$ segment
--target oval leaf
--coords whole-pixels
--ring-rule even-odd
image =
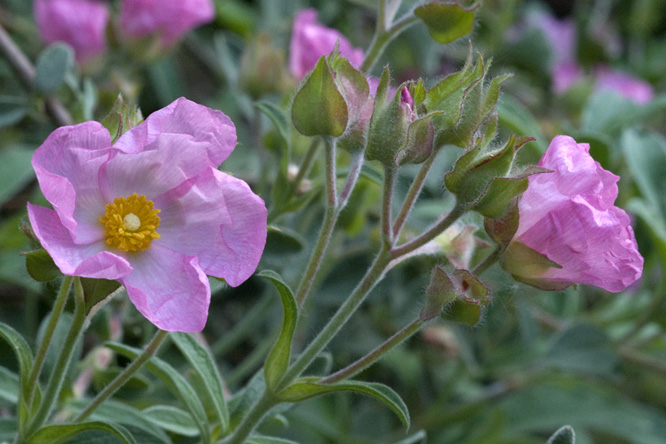
[[[257,275],[271,281],[278,291],[281,298],[284,314],[282,328],[277,340],[268,354],[264,368],[266,384],[269,390],[273,390],[287,369],[289,364],[290,358],[291,344],[296,324],[298,314],[298,310],[293,293],[278,274],[269,270],[264,270]]]
[[[62,43],[55,43],[44,50],[39,56],[36,63],[36,75],[34,81],[34,85],[35,89],[43,93],[52,93],[58,90],[64,83],[67,72],[74,66],[74,53],[71,47]]]
[[[86,422],[88,423],[77,424],[55,425],[44,427],[30,437],[29,442],[32,444],[57,444],[65,442],[71,438],[81,433],[91,431],[101,431],[117,437],[122,442],[128,444],[136,444],[136,442],[130,433],[123,427],[119,425],[102,422]]]
[[[159,405],[152,406],[141,411],[141,415],[163,429],[183,436],[194,437],[199,435],[199,430],[189,414],[181,409],[172,406]]]
[[[414,10],[414,14],[426,24],[433,39],[440,43],[449,43],[470,33],[473,29],[474,19],[475,15],[473,11],[467,10],[458,5],[452,4],[444,4],[434,2],[420,6]]]

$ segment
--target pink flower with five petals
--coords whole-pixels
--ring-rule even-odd
[[[54,209],[28,204],[28,213],[34,232],[59,268],[66,275],[117,280],[126,288],[129,298],[143,315],[159,328],[170,331],[200,331],[205,326],[210,298],[208,275],[224,278],[229,285],[238,286],[253,274],[261,257],[266,239],[266,209],[263,200],[252,192],[245,182],[216,169],[230,155],[236,144],[236,132],[232,121],[222,113],[181,98],[151,115],[144,122],[128,131],[112,146],[109,132],[96,121],[56,129],[36,151],[32,161],[42,192]]]

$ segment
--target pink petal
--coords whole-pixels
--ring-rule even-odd
[[[197,258],[178,253],[161,246],[154,242],[152,247],[132,256],[131,261],[134,269],[131,274],[120,280],[126,288],[129,298],[140,312],[158,328],[169,331],[182,331],[187,332],[200,331],[204,328],[207,318],[210,299],[210,289],[208,279],[200,267]]]
[[[202,269],[209,275],[223,278],[232,286],[238,286],[254,273],[263,251],[266,239],[266,220],[267,212],[263,200],[252,192],[245,182],[210,167],[205,172],[188,182],[156,199],[154,204],[161,209],[161,223],[158,231],[162,237],[156,243],[190,256],[197,256]]]
[[[304,77],[307,72],[314,68],[318,60],[322,56],[330,54],[338,41],[341,56],[348,58],[351,64],[356,67],[360,66],[364,57],[363,50],[353,47],[343,34],[336,30],[324,26],[317,22],[317,13],[315,9],[308,9],[300,12],[295,16],[290,46],[290,53],[289,64],[291,73],[299,79]]]
[[[597,77],[596,86],[597,91],[612,91],[639,104],[644,104],[650,102],[653,98],[655,93],[651,84],[639,78],[627,73],[611,69],[601,66],[596,68],[595,72]]]
[[[28,214],[33,230],[43,246],[51,256],[61,272],[67,275],[115,280],[127,275],[131,272],[132,268],[127,260],[105,250],[105,244],[103,240],[84,245],[74,243],[70,233],[63,225],[55,211],[28,203]]]
[[[236,146],[237,140],[235,127],[231,119],[220,111],[211,109],[193,102],[181,97],[166,107],[155,112],[148,116],[144,122],[124,134],[114,145],[114,149],[128,153],[134,153],[159,149],[160,145],[154,143],[166,136],[169,140],[182,139],[182,143],[187,142],[189,151],[200,150],[205,152],[209,159],[210,166],[217,167],[229,156]]]
[[[43,194],[53,206],[65,227],[70,231],[75,242],[85,244],[99,240],[103,235],[103,231],[98,220],[104,213],[104,201],[98,187],[98,171],[103,162],[108,158],[110,147],[110,137],[108,131],[98,122],[87,122],[80,124],[56,129],[35,152],[32,162]]]
[[[106,29],[109,17],[108,7],[103,2],[84,0],[36,0],[34,5],[35,17],[42,39],[48,44],[58,41],[66,43],[73,47],[78,62],[84,62],[106,50]]]
[[[124,0],[121,4],[120,18],[121,28],[124,34],[131,37],[139,37],[155,33],[160,33],[162,38],[162,45],[167,46],[173,43],[181,36],[194,27],[207,23],[213,20],[215,14],[213,3],[209,0]]]

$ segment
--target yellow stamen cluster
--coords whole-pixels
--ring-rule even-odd
[[[109,246],[118,248],[123,251],[132,252],[144,250],[150,248],[152,240],[160,237],[156,230],[160,223],[159,209],[153,209],[154,203],[146,199],[145,195],[139,195],[135,193],[126,198],[122,197],[115,198],[113,204],[105,205],[105,215],[99,218],[105,229],[106,242]]]

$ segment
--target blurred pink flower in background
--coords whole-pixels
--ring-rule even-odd
[[[169,46],[188,31],[198,26],[213,21],[215,14],[214,4],[209,0],[122,0],[120,14],[120,23],[123,34],[129,37],[142,37],[154,34],[160,34],[162,46]]]
[[[217,170],[217,166],[230,155],[236,144],[236,132],[232,121],[223,113],[180,98],[165,108],[150,115],[144,122],[128,131],[112,146],[109,132],[96,121],[56,129],[36,151],[32,161],[42,192],[54,209],[28,204],[28,213],[34,232],[59,268],[66,275],[117,280],[126,287],[129,298],[140,312],[159,328],[171,331],[200,331],[205,326],[210,298],[210,289],[207,274],[225,279],[230,286],[238,286],[252,275],[261,257],[266,239],[266,210],[264,202],[241,180]]]
[[[537,286],[549,283],[563,283],[562,288],[574,283],[594,285],[616,293],[640,278],[644,261],[638,250],[630,220],[624,210],[613,205],[618,195],[617,181],[619,177],[604,169],[589,154],[589,144],[578,143],[569,136],[556,136],[538,165],[554,171],[530,176],[529,185],[519,203],[519,227],[506,252],[511,255],[511,244],[518,242],[544,255],[561,267],[542,267],[536,274],[530,258],[512,257],[506,258],[507,269],[516,277]]]
[[[596,78],[595,89],[598,91],[613,91],[621,96],[631,100],[639,104],[644,104],[650,102],[654,96],[654,89],[648,82],[624,72],[608,68],[609,67],[600,66],[595,69]]]
[[[328,55],[334,49],[336,42],[339,42],[339,50],[342,57],[346,57],[354,67],[358,67],[362,63],[364,56],[363,50],[352,46],[345,36],[335,29],[328,28],[317,22],[317,11],[313,9],[307,9],[300,12],[295,16],[290,45],[289,67],[292,74],[299,79],[303,78],[307,72],[313,69],[321,56]]]
[[[41,37],[45,43],[50,44],[58,41],[66,43],[73,47],[77,62],[83,63],[106,50],[106,29],[109,18],[109,12],[105,3],[93,0],[36,0],[34,4],[34,13]]]

